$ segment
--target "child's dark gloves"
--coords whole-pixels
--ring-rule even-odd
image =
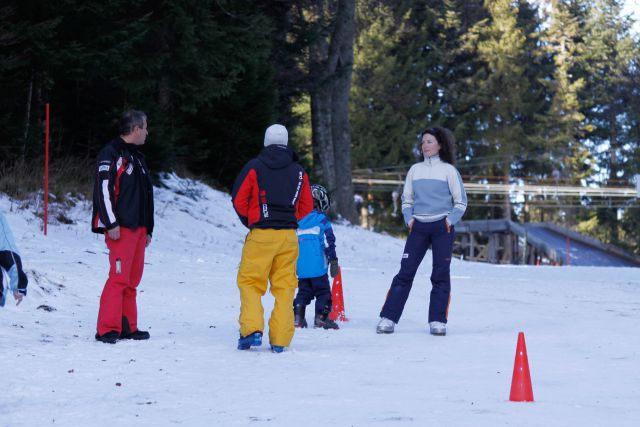
[[[329,269],[331,277],[333,278],[337,276],[339,271],[338,258],[329,260]]]

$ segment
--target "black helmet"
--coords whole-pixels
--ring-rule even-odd
[[[317,201],[321,210],[324,212],[330,208],[331,203],[329,195],[326,189],[322,186],[318,184],[314,184],[310,186],[313,199]]]

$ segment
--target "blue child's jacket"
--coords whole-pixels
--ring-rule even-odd
[[[331,223],[324,213],[314,209],[312,212],[299,221],[297,232],[299,244],[299,255],[297,263],[297,274],[299,278],[310,278],[324,276],[327,272],[328,260],[337,259],[335,248],[335,236],[332,229]]]

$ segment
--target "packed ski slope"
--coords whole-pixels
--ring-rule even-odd
[[[336,226],[337,250],[343,270],[346,309],[349,320],[339,331],[297,330],[291,347],[283,354],[271,354],[267,346],[243,352],[236,349],[239,300],[235,276],[246,231],[233,214],[229,196],[194,182],[169,176],[156,192],[156,230],[147,254],[145,274],[138,293],[140,328],[150,330],[152,340],[108,345],[93,340],[99,297],[109,268],[104,241],[89,231],[89,204],[81,203],[67,214],[76,224],[50,226],[48,237],[42,237],[40,219],[1,195],[0,204],[15,234],[30,281],[28,298],[17,308],[10,297],[0,313],[0,426],[242,426],[429,426],[637,426],[640,421],[640,269],[621,268],[495,266],[454,260],[452,267],[453,296],[447,337],[435,337],[427,334],[427,307],[431,261],[428,253],[395,335],[375,335],[378,313],[401,256],[404,241],[348,226]],[[508,400],[518,330],[525,332],[536,403],[513,403]],[[273,300],[266,296],[267,313]]]

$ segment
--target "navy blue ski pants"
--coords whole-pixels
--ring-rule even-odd
[[[331,290],[327,273],[322,276],[311,278],[298,278],[298,292],[294,300],[294,306],[299,305],[307,306],[315,296],[315,314],[327,314],[331,312],[332,305],[331,294]]]
[[[451,289],[450,280],[450,267],[454,237],[453,225],[448,231],[444,219],[431,223],[423,223],[415,220],[411,231],[406,242],[399,273],[394,277],[385,302],[380,315],[397,323],[401,316],[419,266],[430,246],[433,254],[433,267],[431,277],[432,288],[430,296],[428,322],[436,321],[446,323]]]

